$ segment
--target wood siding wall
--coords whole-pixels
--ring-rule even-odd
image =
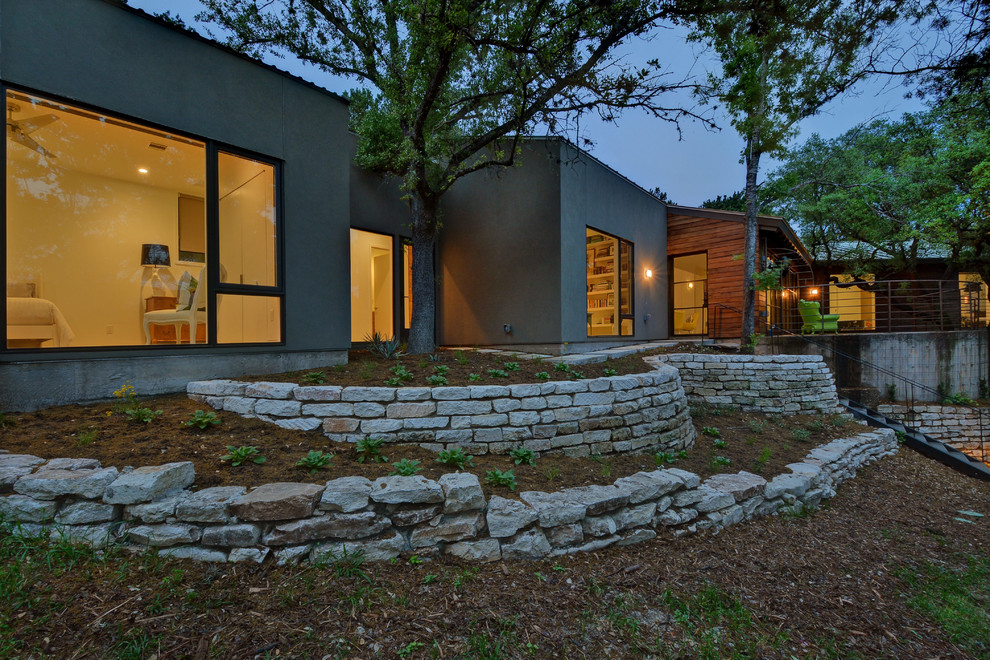
[[[742,284],[745,264],[741,258],[732,259],[733,255],[741,255],[744,251],[745,228],[742,222],[721,221],[708,218],[669,217],[667,250],[668,257],[704,252],[708,253],[708,282],[709,334],[724,337],[739,337],[741,330],[741,319],[739,311],[742,307]],[[732,309],[721,308],[721,324],[716,323],[720,303]]]

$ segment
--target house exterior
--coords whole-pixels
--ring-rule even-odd
[[[669,299],[670,311],[670,333],[672,337],[708,336],[719,338],[739,338],[741,331],[745,238],[745,213],[672,205],[667,208],[667,254],[670,277]],[[758,270],[788,260],[781,282],[786,289],[813,283],[812,258],[796,234],[782,218],[771,216],[758,216]],[[800,326],[796,295],[776,291],[758,292],[756,300],[756,332],[766,334],[772,325],[793,330]]]
[[[341,98],[115,2],[100,0],[0,0],[0,78],[7,122],[2,263],[7,285],[0,342],[0,409],[24,410],[62,402],[105,398],[126,379],[141,393],[181,390],[188,380],[290,370],[343,361],[350,343],[346,299],[352,139],[347,132],[347,105]]]

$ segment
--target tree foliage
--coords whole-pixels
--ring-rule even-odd
[[[945,256],[946,275],[961,271],[977,272],[990,283],[990,115],[970,97],[954,97],[944,100],[927,111],[906,115],[898,121],[879,120],[853,129],[830,141],[815,135],[789,155],[782,166],[769,177],[765,190],[775,211],[795,221],[806,245],[826,262],[842,263],[855,273],[874,273],[879,279],[901,270],[913,271],[923,256]]]
[[[737,212],[746,212],[746,190],[740,190],[733,193],[726,195],[719,194],[713,199],[706,200],[702,202],[701,207],[709,209]]]
[[[801,120],[817,113],[822,106],[857,82],[870,67],[866,55],[879,30],[897,18],[896,3],[888,0],[752,0],[742,3],[725,1],[722,12],[702,16],[690,38],[709,47],[718,56],[720,70],[710,77],[710,97],[721,103],[733,126],[744,140],[746,227],[741,346],[749,346],[755,329],[754,275],[756,268],[758,199],[757,185],[761,156],[782,154]]]
[[[365,168],[400,178],[410,204],[413,241],[413,305],[410,352],[430,352],[434,346],[434,299],[433,251],[440,225],[440,198],[458,179],[483,168],[513,165],[521,138],[540,125],[553,133],[565,132],[579,114],[591,111],[610,121],[624,108],[641,107],[662,120],[674,122],[693,114],[688,110],[664,104],[668,92],[683,85],[667,78],[657,60],[635,67],[615,54],[624,40],[645,35],[658,19],[691,17],[713,3],[704,0],[354,0],[203,0],[206,10],[199,18],[220,27],[232,46],[252,54],[292,55],[332,73],[356,78],[360,88],[351,94],[351,127],[361,136],[356,161]]]

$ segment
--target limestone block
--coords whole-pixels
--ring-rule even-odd
[[[761,494],[767,483],[763,477],[744,471],[734,474],[727,473],[715,475],[709,478],[704,482],[706,486],[733,496],[735,501],[739,502]]]
[[[449,544],[444,547],[444,552],[453,556],[470,561],[486,562],[495,561],[501,558],[501,548],[497,539],[490,538],[474,541],[461,541]]]
[[[173,496],[161,499],[154,502],[129,505],[124,508],[124,518],[127,520],[138,520],[148,523],[159,523],[174,515],[178,504],[190,495],[186,492],[180,492]]]
[[[298,386],[292,383],[264,382],[248,383],[244,391],[244,395],[248,397],[253,397],[261,399],[275,399],[284,400],[289,399],[293,396],[293,392]]]
[[[230,503],[245,494],[247,488],[239,486],[226,486],[209,488],[193,493],[178,504],[175,515],[181,520],[189,522],[216,523],[226,523],[231,521],[232,517],[228,511]]]
[[[58,506],[55,502],[39,500],[23,495],[12,495],[0,498],[0,519],[9,522],[33,522],[40,523],[50,521],[55,515]]]
[[[370,434],[387,433],[397,431],[403,428],[403,424],[402,420],[394,419],[388,419],[380,418],[378,419],[366,419],[362,421],[360,427],[361,433]]]
[[[637,528],[623,533],[615,545],[620,546],[626,546],[654,539],[657,535],[655,531],[651,529],[641,528]]]
[[[509,540],[502,542],[502,556],[506,559],[539,559],[551,553],[551,545],[541,529],[531,529],[520,533]]]
[[[380,477],[373,482],[371,494],[371,499],[376,502],[389,504],[408,503],[442,503],[444,498],[442,488],[437,482],[418,475],[413,476],[394,476]]]
[[[510,398],[504,398],[502,399],[496,399],[492,401],[492,405],[494,412],[501,413],[516,411],[520,410],[522,406],[521,400]]]
[[[113,505],[87,501],[77,501],[66,504],[56,515],[55,520],[58,524],[76,525],[100,523],[118,520],[120,516],[120,507]]]
[[[437,405],[436,411],[438,415],[480,415],[492,412],[492,402],[484,400],[454,400],[452,401],[440,401]]]
[[[75,543],[81,543],[97,548],[103,548],[118,539],[119,533],[119,523],[113,522],[106,522],[101,524],[87,525],[67,525],[57,527],[51,530],[50,535],[51,540],[65,540]]]
[[[470,387],[437,387],[432,389],[432,398],[437,401],[466,400],[471,398]]]
[[[376,539],[361,541],[349,541],[345,543],[323,543],[314,546],[310,553],[310,561],[324,561],[331,560],[336,557],[341,557],[346,553],[361,552],[365,560],[372,561],[383,561],[393,558],[406,549],[406,541],[400,533],[396,533]]]
[[[589,446],[581,444],[576,446],[566,447],[562,449],[562,453],[569,458],[582,458],[590,456],[591,450]]]
[[[512,397],[520,399],[539,396],[541,392],[541,386],[537,384],[528,384],[524,385],[514,385],[510,386],[510,392]]]
[[[673,475],[681,480],[685,488],[690,489],[697,487],[701,481],[699,476],[690,472],[675,468],[666,468],[665,472],[670,475]]]
[[[616,480],[615,485],[629,493],[629,504],[636,504],[659,497],[679,489],[683,486],[683,481],[668,470],[658,470],[650,472],[641,472]]]
[[[158,551],[158,555],[176,559],[186,559],[195,561],[219,563],[226,562],[228,557],[228,553],[224,551],[199,547],[200,546],[183,546],[181,547],[174,547],[163,548]]]
[[[343,539],[359,539],[373,536],[391,527],[389,519],[378,515],[373,510],[354,513],[330,513],[324,516],[311,517],[279,524],[264,537],[264,544],[272,546],[291,545],[330,538]]]
[[[585,515],[585,505],[577,504],[570,500],[565,493],[547,493],[536,491],[525,491],[520,494],[520,499],[536,510],[541,527],[554,527],[580,521]]]
[[[296,564],[309,555],[313,545],[307,544],[306,545],[285,547],[278,550],[274,554],[276,565],[281,566]]]
[[[100,469],[101,465],[99,460],[86,458],[57,458],[49,460],[37,470],[69,470],[92,469]]]
[[[21,476],[14,484],[14,491],[20,494],[43,500],[50,500],[69,495],[87,499],[97,499],[102,497],[106,489],[118,476],[118,470],[113,467],[94,470],[48,470],[33,474]]]
[[[194,381],[187,384],[187,393],[214,396],[244,396],[247,383],[228,380],[209,380],[207,381]]]
[[[436,518],[431,522],[415,528],[410,535],[410,543],[413,548],[418,548],[436,545],[437,543],[467,540],[477,536],[484,526],[484,518],[480,511],[453,515],[445,515]]]
[[[202,545],[229,547],[247,547],[255,545],[260,541],[261,531],[257,525],[247,524],[222,525],[203,529],[201,539]]]
[[[424,523],[438,517],[442,511],[442,507],[438,504],[433,504],[429,505],[387,505],[387,514],[393,525],[403,527],[415,525]]]
[[[372,487],[371,481],[365,477],[355,476],[349,476],[328,481],[319,504],[319,509],[325,511],[332,511],[348,513],[361,510],[367,507]]]
[[[6,467],[0,466],[0,493],[7,493],[12,491],[14,485],[18,479],[33,472],[35,468],[30,466],[18,467]]]
[[[354,415],[354,404],[350,403],[303,403],[301,410],[302,414],[323,417],[348,417]]]
[[[267,415],[285,417],[298,417],[301,413],[301,403],[297,401],[285,400],[260,399],[256,402],[254,412],[259,415]]]
[[[576,523],[568,524],[544,529],[545,535],[552,546],[564,546],[571,545],[582,542],[584,538],[582,524]]]
[[[194,525],[176,523],[174,524],[142,525],[127,529],[127,534],[130,541],[138,544],[159,547],[169,547],[182,544],[198,542],[201,534],[201,529]]]
[[[327,418],[322,425],[324,433],[331,434],[342,434],[353,433],[359,428],[360,420],[349,418]]]
[[[484,495],[478,477],[469,473],[451,473],[440,476],[439,483],[443,491],[445,499],[443,511],[447,514],[482,509],[485,505]]]
[[[230,512],[241,520],[256,521],[266,521],[285,520],[308,517],[313,511],[324,490],[324,485],[280,482],[262,485],[230,503]]]
[[[193,463],[186,461],[154,466],[141,467],[120,476],[107,487],[103,499],[107,504],[134,504],[159,499],[189,486],[193,483],[195,476]]]
[[[606,536],[614,534],[617,530],[617,524],[611,516],[605,515],[603,516],[591,517],[585,518],[582,522],[582,528],[585,535],[596,537]]]
[[[265,548],[258,548],[236,547],[230,551],[227,561],[232,562],[245,562],[262,563],[272,550]]]
[[[510,396],[510,388],[507,386],[496,386],[488,385],[478,386],[469,386],[470,399],[491,398],[502,398]]]
[[[222,409],[237,414],[244,416],[253,416],[254,412],[254,407],[258,399],[248,397],[238,396],[229,396],[224,398]]]
[[[432,390],[428,387],[417,387],[413,388],[401,388],[396,391],[396,400],[401,402],[408,401],[427,401],[431,399]]]
[[[763,496],[770,500],[786,494],[798,497],[804,494],[810,488],[811,480],[806,476],[795,474],[785,474],[776,476],[765,488]]]
[[[393,419],[399,419],[425,417],[433,414],[437,412],[437,404],[431,401],[423,402],[402,402],[389,404],[386,408],[386,417]]]
[[[323,402],[332,401],[339,401],[341,397],[342,387],[338,386],[298,386],[293,388],[292,393],[293,397],[299,401],[319,401]]]
[[[523,502],[508,499],[493,495],[489,502],[486,517],[490,536],[496,538],[510,537],[523,528],[537,521],[538,515],[535,510]]]
[[[657,507],[655,502],[649,502],[644,504],[624,508],[612,514],[617,530],[621,530],[636,527],[651,525]]]
[[[323,420],[313,417],[298,417],[286,419],[277,419],[273,420],[274,424],[282,428],[293,430],[306,431],[310,431],[315,430],[322,425]]]
[[[384,416],[385,412],[385,406],[379,403],[369,402],[358,402],[353,404],[353,413],[355,417],[368,418],[379,418]]]
[[[625,506],[629,501],[630,492],[618,486],[593,485],[587,486],[570,488],[562,491],[570,501],[585,506],[585,516],[595,516]]]

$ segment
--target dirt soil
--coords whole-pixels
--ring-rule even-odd
[[[386,446],[383,451],[390,463],[360,463],[353,444],[330,442],[320,431],[304,432],[284,429],[256,419],[246,419],[232,413],[220,413],[221,424],[203,431],[183,423],[204,406],[181,395],[140,398],[138,404],[163,413],[148,423],[135,422],[119,410],[119,401],[58,407],[10,416],[16,425],[0,429],[0,449],[48,458],[65,457],[98,458],[104,466],[142,466],[189,460],[195,463],[197,488],[225,485],[255,486],[278,481],[324,482],[333,478],[360,474],[372,479],[391,473],[391,463],[401,459],[420,460],[421,474],[434,479],[455,469],[436,462],[437,454],[414,446]],[[668,456],[664,465],[687,469],[704,477],[719,471],[747,470],[772,476],[783,471],[786,464],[802,459],[816,444],[862,432],[863,427],[834,416],[772,417],[713,408],[696,409],[697,446],[686,457]],[[639,471],[656,469],[657,463],[652,453],[578,458],[546,455],[531,465],[517,465],[506,455],[474,456],[472,471],[484,482],[487,470],[512,470],[517,483],[515,494],[527,490],[550,491],[574,486],[607,483]],[[263,464],[245,463],[236,468],[220,458],[228,453],[228,446],[255,446],[266,459]],[[312,449],[334,454],[333,465],[313,473],[295,464]],[[507,488],[485,486],[488,495],[514,496]],[[715,459],[723,456],[729,463]]]
[[[366,564],[361,568],[257,565],[208,565],[125,555],[105,562],[81,559],[70,569],[47,569],[43,556],[26,563],[19,556],[0,563],[0,571],[31,571],[30,589],[0,602],[8,642],[21,657],[84,658],[531,658],[988,658],[987,652],[965,653],[934,620],[907,605],[910,589],[900,571],[929,562],[954,569],[966,567],[966,556],[987,555],[990,540],[990,485],[970,479],[904,448],[897,454],[860,471],[825,508],[802,518],[780,516],[752,521],[719,533],[674,538],[664,530],[655,540],[628,547],[541,561],[513,561],[473,566],[445,558],[405,557],[394,563]],[[697,607],[686,614],[674,615],[671,598],[696,598]],[[958,522],[960,508],[986,514],[975,523]]]

